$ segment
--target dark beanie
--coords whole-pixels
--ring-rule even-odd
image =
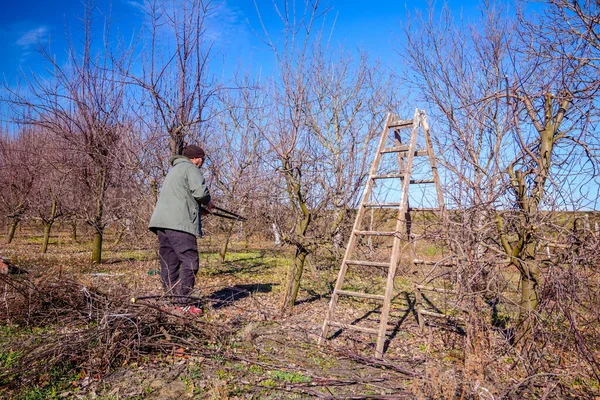
[[[203,149],[198,146],[194,145],[189,145],[183,149],[183,151],[182,155],[190,159],[200,158],[205,159],[205,153]]]

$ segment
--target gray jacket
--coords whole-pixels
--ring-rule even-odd
[[[191,162],[186,156],[174,156],[170,161],[172,167],[165,179],[148,228],[154,232],[158,229],[169,229],[181,231],[201,237],[202,235],[199,204],[206,205],[210,202],[210,194],[203,175],[198,167]]]

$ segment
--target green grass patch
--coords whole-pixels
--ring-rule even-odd
[[[0,365],[1,369],[6,370],[7,370],[15,366],[20,356],[20,352],[16,352],[11,349],[7,352],[0,352]]]
[[[290,372],[278,370],[270,371],[270,375],[273,379],[289,383],[307,383],[313,380],[309,377],[297,372]]]

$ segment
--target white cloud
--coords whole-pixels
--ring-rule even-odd
[[[35,45],[39,43],[44,41],[48,33],[49,28],[45,26],[41,26],[30,30],[26,32],[17,39],[16,44],[22,47],[26,50]]]
[[[144,11],[145,11],[146,7],[145,3],[142,1],[128,0],[130,1],[125,1],[125,3],[139,10]]]

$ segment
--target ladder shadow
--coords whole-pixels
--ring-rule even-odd
[[[383,353],[386,353],[391,341],[395,338],[400,330],[400,328],[404,322],[412,313],[416,321],[418,321],[418,316],[415,308],[416,300],[410,298],[410,293],[406,291],[401,291],[395,298],[403,294],[407,303],[407,307],[403,314],[396,323],[390,334],[386,336],[384,343],[383,349]]]
[[[396,336],[401,326],[408,317],[412,311],[416,317],[416,311],[414,311],[414,301],[411,302],[410,297],[408,292],[404,291],[398,293],[393,297],[391,301],[397,300],[403,294],[408,303],[408,307],[404,313],[395,325],[390,338],[386,342],[386,343],[394,337]],[[354,325],[359,323],[367,319],[372,315],[381,311],[382,306],[378,306],[364,314],[360,317],[356,319],[349,323],[349,325]],[[332,340],[340,336],[344,329],[340,328],[331,335],[329,339]],[[385,351],[385,344],[384,343],[384,353]]]
[[[386,338],[384,342],[383,353],[386,353],[392,340],[396,338],[402,326],[411,314],[414,318],[417,325],[418,325],[418,314],[416,308],[416,299],[411,296],[411,292],[403,291],[397,294],[392,298],[392,302],[402,296],[404,296],[407,306],[403,313],[395,323],[390,333],[386,334]],[[378,306],[349,323],[349,325],[357,324],[367,319],[372,315],[381,311],[382,306]],[[449,323],[439,326],[443,329],[449,329],[456,332],[461,335],[465,335],[465,330],[456,324]],[[422,295],[424,301],[434,310],[439,313],[443,312],[429,299],[424,295]],[[345,329],[340,328],[331,335],[329,339],[332,340],[340,336]]]

